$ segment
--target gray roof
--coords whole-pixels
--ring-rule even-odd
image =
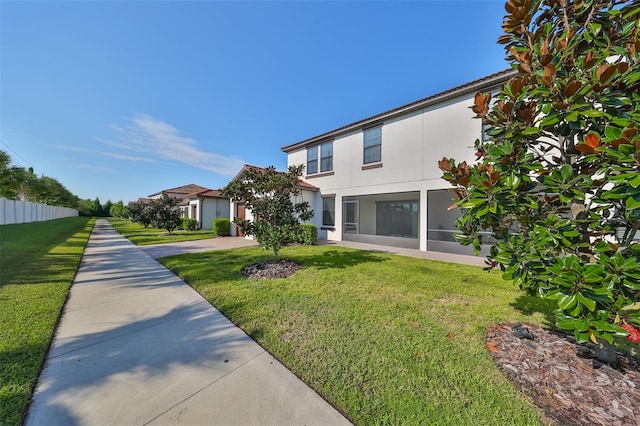
[[[340,135],[381,123],[386,120],[427,107],[470,93],[482,91],[492,90],[501,86],[518,73],[517,70],[510,68],[433,95],[399,107],[355,122],[336,129],[299,142],[281,147],[281,150],[286,153],[332,139]]]

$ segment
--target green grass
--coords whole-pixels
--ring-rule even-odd
[[[124,220],[113,218],[107,218],[113,227],[121,234],[137,245],[145,245],[198,240],[205,239],[214,237],[213,230],[186,231],[182,230],[175,230],[172,234],[168,234],[167,229],[162,229],[150,227],[145,228],[144,226],[133,222],[129,220]]]
[[[0,226],[0,425],[21,424],[42,364],[53,336],[58,319],[79,264],[95,220],[83,216],[46,222]]]
[[[538,411],[499,371],[485,346],[486,328],[491,324],[512,320],[549,324],[553,305],[524,294],[495,274],[488,274],[478,267],[465,266],[379,253],[324,246],[302,247],[283,248],[281,255],[301,263],[305,267],[288,279],[266,280],[247,279],[241,275],[241,268],[271,256],[259,247],[166,257],[161,261],[189,283],[229,318],[356,424],[487,424],[540,424]]]

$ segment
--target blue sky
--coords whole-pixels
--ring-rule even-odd
[[[130,201],[166,189],[192,183],[215,189],[222,187],[246,164],[286,168],[286,157],[280,148],[507,68],[502,47],[495,42],[501,34],[504,0],[428,1],[405,2],[379,1],[326,2],[116,1],[95,2],[57,1],[2,1],[0,10],[0,149],[7,151],[16,164],[54,178],[81,198]]]

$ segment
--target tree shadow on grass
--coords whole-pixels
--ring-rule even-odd
[[[318,254],[301,257],[299,260],[304,266],[310,267],[314,267],[318,269],[341,269],[355,266],[364,263],[379,263],[388,260],[385,256],[381,256],[380,252],[360,250],[329,250],[320,252]]]
[[[536,313],[541,313],[544,317],[544,325],[550,327],[555,326],[555,318],[554,311],[556,308],[556,304],[553,300],[544,299],[540,297],[523,294],[516,299],[510,305],[525,315],[532,315]]]

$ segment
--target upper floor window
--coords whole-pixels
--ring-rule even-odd
[[[488,124],[487,124],[485,120],[482,120],[482,127],[481,138],[481,142],[486,142],[490,140],[490,135],[489,137],[488,131],[492,129],[492,127]]]
[[[364,130],[364,140],[363,163],[366,164],[373,163],[381,161],[381,127],[376,127]]]
[[[321,157],[321,163],[320,170],[321,172],[332,171],[333,169],[333,142],[328,142],[320,145]]]
[[[320,172],[327,172],[333,170],[333,141],[324,143],[307,148],[307,174],[314,174]]]
[[[318,172],[318,146],[314,146],[307,148],[307,174],[314,174]]]
[[[482,119],[481,139],[480,137],[481,142],[485,142],[489,141],[491,137],[488,132],[494,128],[486,122],[486,119]],[[494,108],[498,100],[497,93],[496,91],[491,94],[491,100],[489,106],[490,110]]]

